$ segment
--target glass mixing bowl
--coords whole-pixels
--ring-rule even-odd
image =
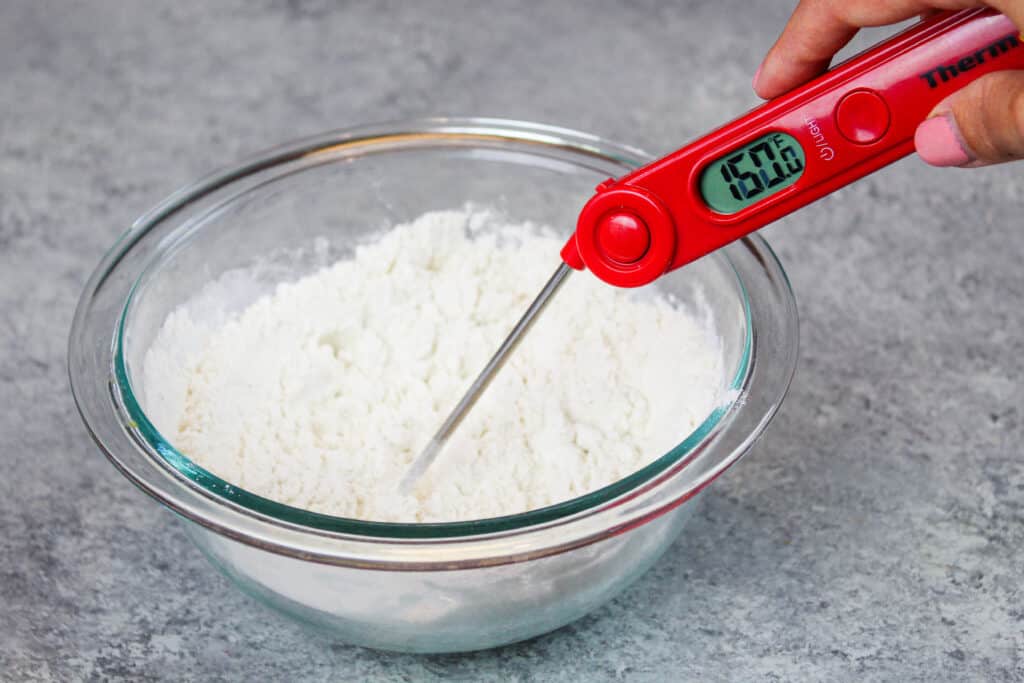
[[[76,312],[69,343],[69,370],[76,404],[94,440],[125,477],[180,516],[190,536],[210,560],[245,591],[274,608],[350,642],[375,648],[419,652],[465,651],[511,643],[555,629],[600,606],[642,574],[678,536],[701,490],[749,450],[781,403],[795,367],[798,339],[795,303],[784,272],[764,240],[750,237],[660,279],[654,286],[685,298],[699,282],[724,343],[727,401],[668,453],[652,454],[652,464],[620,481],[572,501],[513,516],[449,524],[388,524],[339,518],[289,507],[235,487],[192,462],[161,436],[147,416],[141,360],[166,316],[215,281],[259,264],[258,273],[230,302],[238,311],[282,280],[291,280],[352,253],[356,244],[382,229],[432,210],[458,208],[469,202],[498,209],[513,221],[530,221],[572,232],[577,214],[598,183],[650,161],[648,154],[582,133],[537,124],[487,119],[434,119],[358,128],[325,135],[275,149],[179,191],[137,221],[103,259],[86,286]]]

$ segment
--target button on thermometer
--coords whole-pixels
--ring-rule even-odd
[[[587,269],[608,284],[623,287],[640,287],[912,153],[916,128],[944,98],[989,72],[1024,68],[1024,49],[1020,32],[1007,17],[986,8],[937,14],[840,65],[814,81],[757,108],[675,152],[621,178],[604,182],[580,212],[576,230],[561,251],[562,264],[402,481],[402,490],[409,492],[572,269]]]

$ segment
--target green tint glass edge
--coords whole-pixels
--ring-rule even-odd
[[[413,539],[428,539],[487,534],[512,530],[543,523],[574,514],[611,500],[641,485],[681,459],[709,434],[734,404],[730,402],[719,406],[681,443],[661,457],[629,476],[583,496],[540,509],[514,515],[461,522],[437,523],[399,523],[377,522],[338,517],[306,510],[271,500],[230,484],[194,462],[170,444],[148,418],[136,398],[129,379],[124,354],[124,340],[127,315],[135,290],[134,284],[119,319],[114,363],[116,380],[124,406],[132,421],[130,425],[171,467],[207,491],[255,512],[290,523],[322,530],[368,536]],[[733,268],[740,290],[746,324],[746,333],[741,358],[728,390],[739,390],[743,385],[748,372],[753,343],[749,297],[745,287]]]

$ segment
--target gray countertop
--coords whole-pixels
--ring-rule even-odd
[[[365,122],[435,114],[491,115],[560,124],[663,153],[755,104],[749,79],[789,13],[790,3],[717,0],[548,3],[258,1],[145,3],[14,0],[0,4],[0,393],[0,675],[1,679],[464,680],[1024,680],[1024,468],[1021,376],[1024,371],[1024,239],[1021,232],[1024,166],[974,171],[936,170],[910,158],[766,230],[790,274],[802,315],[801,361],[788,400],[756,450],[710,489],[701,514],[654,569],[614,602],[554,634],[491,652],[431,657],[386,654],[330,643],[266,611],[229,585],[190,545],[173,516],[128,484],[91,444],[70,399],[65,368],[66,337],[78,293],[98,259],[135,217],[183,183],[280,141]]]

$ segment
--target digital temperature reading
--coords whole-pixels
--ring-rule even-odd
[[[702,174],[700,180],[700,192],[706,204],[716,212],[724,214],[736,213],[794,184],[803,173],[805,165],[804,151],[796,139],[785,133],[774,132],[765,135],[709,164]]]

